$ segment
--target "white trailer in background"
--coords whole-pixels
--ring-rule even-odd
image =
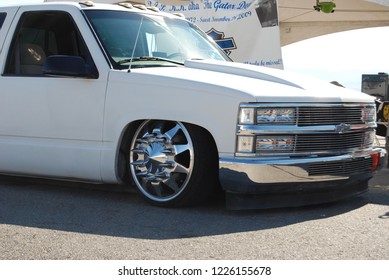
[[[147,5],[156,7],[163,11],[171,13],[181,13],[190,21],[198,26],[216,41],[219,45],[234,61],[255,65],[282,69],[283,65],[281,52],[279,22],[277,4],[277,0],[193,0],[189,1],[173,0],[145,0]]]

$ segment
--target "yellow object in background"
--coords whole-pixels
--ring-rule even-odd
[[[383,117],[385,121],[388,121],[389,117],[389,104],[388,104],[384,106],[383,111]]]

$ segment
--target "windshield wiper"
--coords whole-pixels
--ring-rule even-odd
[[[184,65],[184,63],[177,61],[165,58],[160,57],[148,56],[143,56],[139,57],[136,57],[128,58],[121,60],[120,60],[117,62],[119,65],[131,62],[148,61],[160,61],[167,62],[179,65]]]

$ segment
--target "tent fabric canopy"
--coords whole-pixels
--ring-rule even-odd
[[[278,5],[280,34],[280,41],[282,46],[318,36],[344,31],[364,28],[375,27],[389,26],[389,0],[328,0],[319,2],[334,2],[336,5],[335,12],[331,13],[318,12],[313,8],[316,4],[317,0],[277,0]],[[141,3],[147,3],[147,0],[92,0],[97,3],[116,3],[120,2]],[[191,0],[162,0],[159,2],[168,3],[173,3],[188,2]],[[275,1],[273,0],[256,0],[260,2]]]
[[[318,12],[312,7],[316,5],[316,0],[278,0],[281,44],[283,46],[296,42],[314,37],[328,34],[338,32],[364,28],[373,27],[389,26],[389,1],[379,0],[372,1],[356,0],[342,0],[326,1],[336,3],[335,13],[328,13]]]

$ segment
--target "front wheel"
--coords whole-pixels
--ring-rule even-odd
[[[169,207],[173,207],[193,205],[206,200],[212,192],[217,183],[217,155],[213,143],[202,129],[192,125],[187,125],[180,122],[168,121],[149,120],[142,123],[138,128],[134,134],[130,145],[129,158],[130,175],[140,194],[148,201],[155,205]]]

